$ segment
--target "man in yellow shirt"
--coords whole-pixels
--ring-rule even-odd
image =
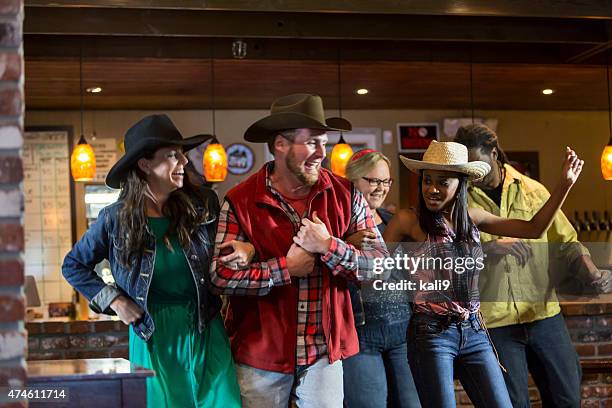
[[[611,271],[596,269],[586,248],[578,242],[576,232],[564,214],[559,211],[547,233],[539,239],[523,240],[494,236],[481,232],[481,239],[486,256],[486,267],[480,275],[481,308],[493,342],[498,351],[501,364],[506,368],[504,377],[514,407],[529,407],[528,376],[529,371],[540,392],[544,407],[580,407],[581,371],[578,356],[572,344],[560,310],[555,287],[561,265],[565,265],[598,293],[609,292],[612,288]],[[470,161],[481,160],[491,164],[491,172],[468,189],[469,207],[478,207],[502,217],[529,219],[540,209],[550,195],[543,185],[519,172],[508,164],[494,131],[483,125],[470,125],[459,128],[455,139],[468,147]]]

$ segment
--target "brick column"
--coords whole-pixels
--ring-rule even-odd
[[[20,184],[23,178],[21,154],[24,111],[23,94],[23,53],[22,42],[23,0],[0,0],[0,387],[24,387],[26,380],[25,358],[27,340],[23,322],[25,309],[22,293],[24,278],[24,270],[22,258],[24,247],[24,235],[21,220],[23,209],[22,189]],[[2,392],[0,403],[0,408],[27,406],[25,402],[10,401]]]

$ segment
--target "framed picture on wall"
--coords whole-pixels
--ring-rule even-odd
[[[400,153],[415,152],[421,152],[427,149],[432,140],[439,140],[439,125],[436,123],[398,123],[397,128],[398,150]]]

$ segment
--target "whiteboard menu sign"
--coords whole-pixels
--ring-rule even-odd
[[[61,270],[63,259],[72,246],[71,184],[69,165],[70,154],[69,147],[70,130],[31,131],[26,129],[23,148],[24,190],[25,275],[32,275],[36,280],[42,305],[46,307],[49,302],[70,302],[72,297],[72,289],[62,277]]]

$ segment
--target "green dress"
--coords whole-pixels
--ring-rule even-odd
[[[148,296],[148,308],[155,325],[155,331],[147,343],[130,330],[129,347],[130,362],[155,371],[157,376],[147,379],[147,407],[183,408],[194,407],[221,408],[240,407],[240,393],[228,339],[220,317],[213,319],[203,333],[199,333],[197,327],[197,295],[194,280],[183,251],[176,236],[169,238],[173,251],[169,250],[163,241],[163,237],[169,226],[169,218],[148,218],[150,229],[156,237],[156,254],[152,279]]]

